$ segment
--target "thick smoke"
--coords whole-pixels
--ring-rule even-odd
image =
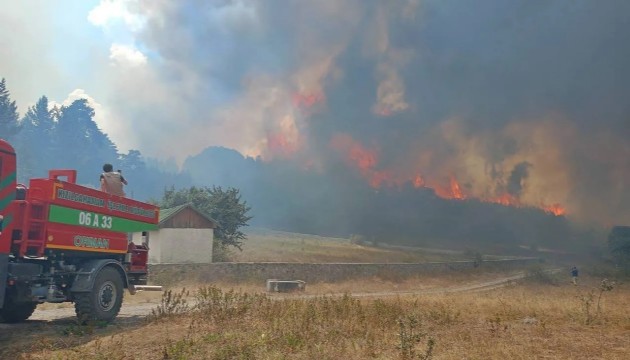
[[[630,1],[537,0],[461,2],[452,0],[338,1],[143,1],[130,3],[127,10],[144,19],[144,26],[133,33],[149,59],[143,69],[119,73],[119,92],[113,97],[121,114],[130,114],[131,131],[144,134],[140,148],[155,156],[163,151],[174,152],[180,160],[211,145],[222,145],[268,160],[279,158],[297,160],[299,164],[333,174],[336,166],[352,164],[363,178],[376,187],[415,183],[453,193],[455,181],[462,196],[494,200],[506,194],[517,197],[521,204],[535,206],[561,203],[574,218],[613,223],[629,217],[630,154],[628,114],[630,48],[628,44]],[[133,73],[135,81],[126,81]]]
[[[524,189],[524,183],[527,179],[529,174],[528,173],[529,169],[532,165],[525,161],[516,165],[510,174],[507,185],[507,193],[519,199]]]

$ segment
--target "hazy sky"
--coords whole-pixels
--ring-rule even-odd
[[[33,105],[41,95],[47,95],[51,101],[58,103],[66,103],[81,97],[90,98],[97,113],[96,119],[99,126],[113,138],[124,150],[137,145],[126,135],[125,127],[119,123],[130,120],[116,116],[111,113],[116,107],[108,101],[109,95],[115,89],[107,79],[114,69],[121,57],[129,56],[133,59],[133,53],[116,54],[116,44],[125,44],[133,47],[133,37],[117,19],[123,8],[119,5],[98,11],[100,2],[96,0],[77,1],[67,0],[52,1],[42,0],[28,0],[24,1],[4,1],[0,15],[0,75],[6,79],[13,98],[18,104],[20,113],[24,114],[28,106]]]

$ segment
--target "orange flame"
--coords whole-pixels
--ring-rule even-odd
[[[331,147],[345,155],[347,162],[357,167],[363,171],[370,170],[376,165],[378,160],[376,151],[368,149],[360,143],[349,136],[344,134],[337,134],[332,138],[330,143]]]
[[[294,141],[290,141],[285,134],[279,132],[277,133],[272,133],[267,135],[267,147],[271,153],[277,156],[287,157],[295,153],[298,149],[298,143]]]
[[[566,209],[561,206],[560,204],[556,203],[551,205],[545,206],[543,206],[543,210],[548,213],[557,216],[563,216],[567,214],[567,213]]]
[[[454,176],[450,176],[449,184],[433,184],[428,187],[433,189],[436,195],[442,198],[447,199],[452,199],[463,200],[467,197],[464,195],[458,182]]]
[[[393,176],[391,172],[386,170],[377,170],[378,162],[378,155],[377,151],[366,147],[348,135],[341,134],[333,136],[330,146],[344,154],[348,163],[359,170],[360,174],[364,177],[369,185],[374,188],[379,188],[385,186],[402,186],[403,183],[411,183],[414,188],[423,188],[432,189],[437,196],[444,199],[457,200],[464,200],[468,198],[457,179],[454,175],[451,175],[448,182],[440,182],[430,178],[428,179],[418,173],[412,178],[408,180],[403,180],[403,178]],[[516,197],[508,193],[490,198],[477,198],[479,201],[499,204],[504,206],[519,207],[527,206]],[[545,212],[556,216],[563,216],[567,214],[567,210],[559,204],[543,205],[538,206]]]
[[[361,174],[367,181],[371,187],[376,188],[392,183],[391,175],[388,171],[378,170],[375,169],[378,163],[378,158],[377,151],[366,147],[348,135],[340,134],[334,136],[331,140],[331,146],[346,156],[346,162],[352,166],[357,168]]]
[[[517,198],[512,195],[508,193],[505,193],[497,197],[486,199],[482,201],[499,204],[506,206],[512,206],[519,207],[521,206],[520,202]]]
[[[371,169],[376,166],[377,160],[376,154],[368,149],[365,148],[359,144],[353,144],[349,150],[348,156],[351,161],[355,163],[358,168],[363,171],[367,171]]]
[[[454,199],[465,199],[465,197],[458,182],[457,181],[454,176],[451,176],[450,180],[450,184],[451,192],[453,196]]]
[[[519,199],[507,193],[501,195],[501,196],[489,199],[481,199],[483,201],[500,204],[506,206],[518,207],[522,207],[526,205],[521,203]],[[557,216],[563,216],[567,214],[567,209],[557,203],[549,205],[542,204],[538,207],[547,213]]]
[[[415,176],[412,183],[415,188],[425,187],[426,185],[424,178],[420,175],[419,174]]]

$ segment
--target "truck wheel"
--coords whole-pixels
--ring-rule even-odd
[[[7,298],[2,309],[0,309],[0,323],[15,323],[23,321],[29,318],[33,313],[38,303],[27,302],[19,303],[14,303],[9,296]]]
[[[90,292],[78,293],[74,293],[75,311],[79,320],[83,324],[92,321],[100,321],[109,322],[115,319],[119,312],[122,304],[123,296],[123,281],[118,271],[111,267],[105,267],[96,276],[93,288]]]

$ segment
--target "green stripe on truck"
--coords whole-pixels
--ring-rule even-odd
[[[76,209],[55,205],[50,205],[48,221],[52,222],[64,224],[80,226],[88,228],[118,232],[136,232],[156,230],[158,225],[149,223],[112,216],[100,213]]]

